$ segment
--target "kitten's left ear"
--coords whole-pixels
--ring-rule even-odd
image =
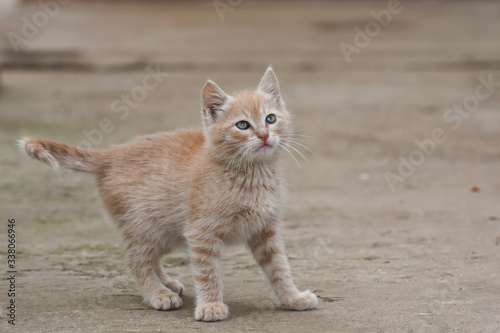
[[[259,84],[258,89],[259,90],[271,96],[274,101],[280,105],[282,105],[282,100],[281,98],[279,84],[276,76],[271,66],[271,64],[267,69]]]
[[[227,94],[214,82],[209,79],[202,90],[202,104],[203,112],[206,118],[210,117],[213,122],[223,113],[222,107],[226,102],[228,98]]]

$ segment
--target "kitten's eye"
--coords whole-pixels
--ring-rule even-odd
[[[236,125],[239,129],[244,130],[248,129],[250,126],[251,125],[247,122],[245,121],[241,121],[236,124]]]
[[[271,115],[268,115],[266,119],[266,123],[271,124],[275,123],[276,121],[276,116],[273,114],[269,114]]]

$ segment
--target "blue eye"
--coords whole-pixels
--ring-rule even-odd
[[[242,130],[245,130],[249,128],[250,126],[251,125],[247,122],[245,121],[241,121],[237,123],[236,126],[237,127]]]
[[[273,114],[269,114],[271,115],[268,115],[266,119],[266,123],[271,124],[275,123],[276,121],[276,116]]]

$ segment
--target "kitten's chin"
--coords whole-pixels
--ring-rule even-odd
[[[253,155],[254,159],[257,160],[270,160],[274,159],[278,157],[278,152],[275,145],[267,144],[263,144],[254,150]]]

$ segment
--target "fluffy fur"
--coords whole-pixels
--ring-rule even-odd
[[[209,79],[202,91],[202,115],[203,131],[185,130],[141,137],[131,143],[106,150],[84,149],[43,139],[25,138],[20,141],[20,146],[29,156],[44,162],[57,169],[66,168],[95,174],[100,194],[107,210],[121,232],[127,253],[127,263],[141,290],[146,303],[157,310],[172,310],[181,307],[184,287],[179,281],[171,279],[163,270],[160,261],[163,256],[179,246],[188,245],[196,290],[195,320],[217,321],[227,319],[228,309],[224,303],[220,264],[221,255],[226,245],[246,243],[267,276],[284,308],[294,310],[314,309],[318,303],[317,297],[310,291],[299,292],[292,280],[280,232],[284,184],[277,162],[281,149],[291,145],[291,118],[281,97],[278,82],[273,70],[269,66],[256,91],[243,91],[228,95]]]

